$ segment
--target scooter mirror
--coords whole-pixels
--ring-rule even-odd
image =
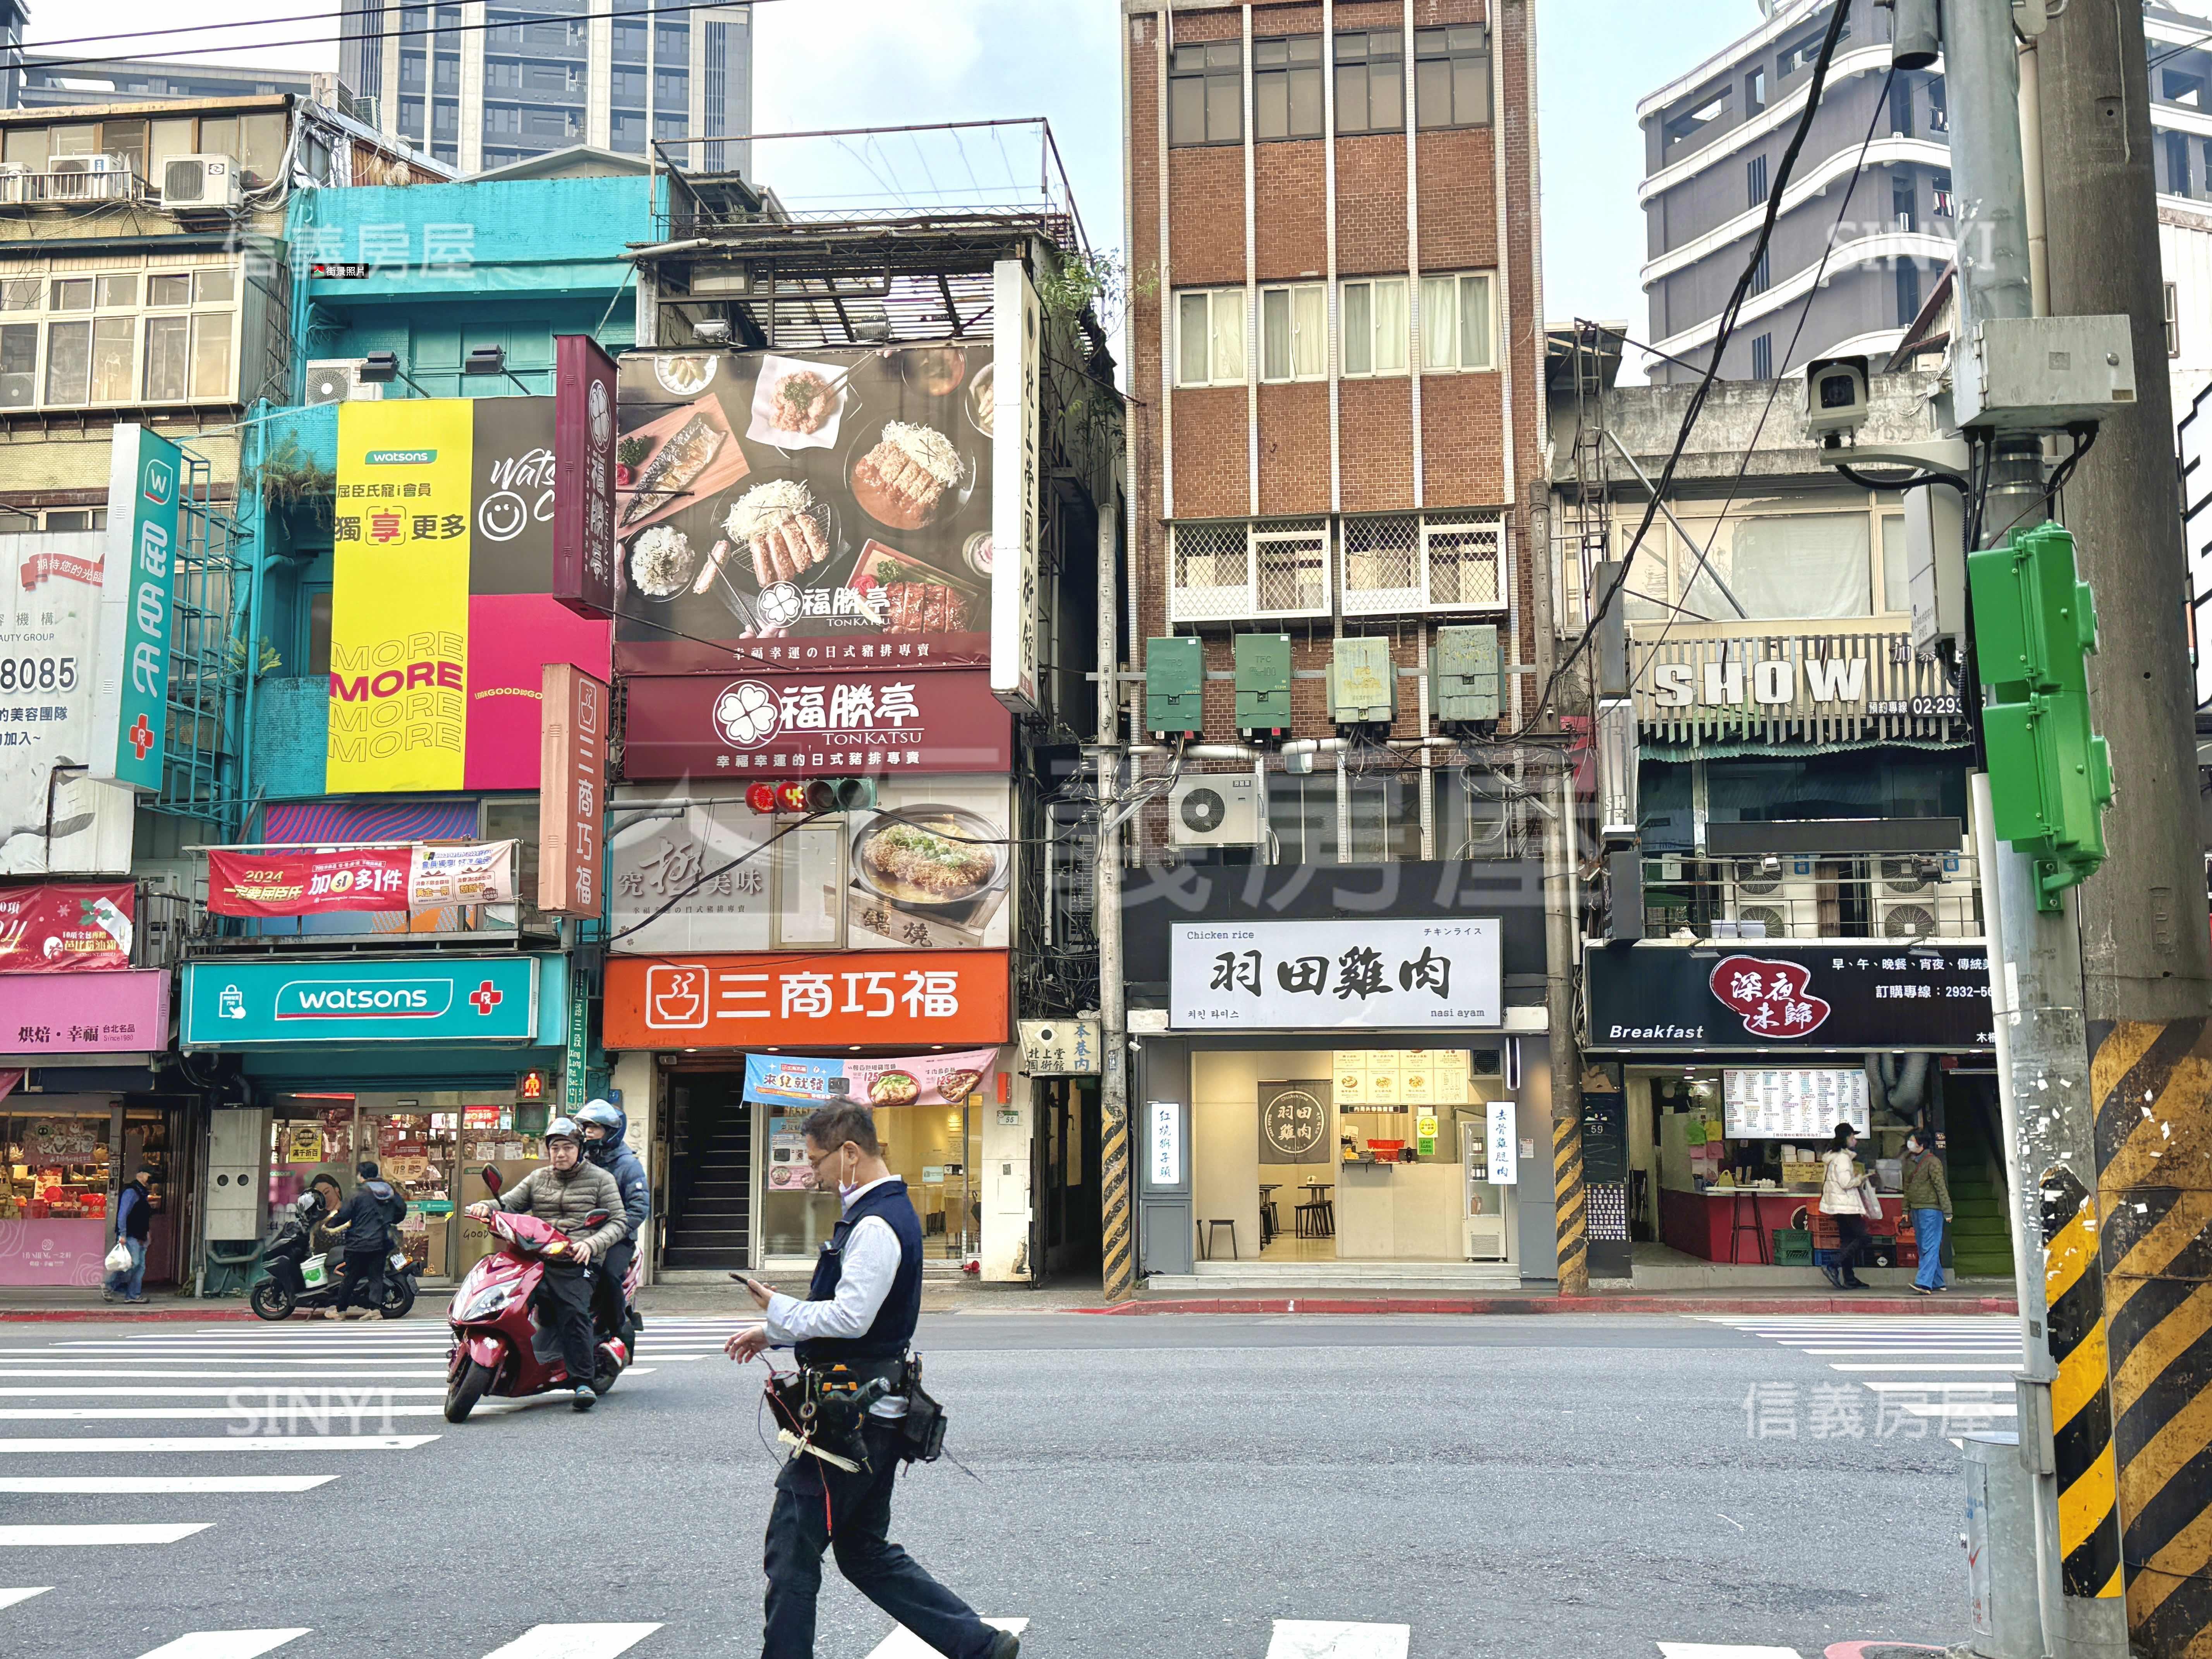
[[[488,1164],[482,1169],[481,1178],[489,1194],[495,1198],[498,1197],[504,1184],[502,1178],[495,1166]]]

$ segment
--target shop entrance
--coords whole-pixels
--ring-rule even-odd
[[[722,1072],[671,1071],[667,1075],[669,1153],[665,1179],[665,1204],[661,1267],[671,1271],[742,1270],[752,1266],[754,1110],[743,1101],[744,1071]]]
[[[1055,1077],[1039,1079],[1035,1086],[1037,1132],[1033,1142],[1036,1161],[1030,1188],[1037,1196],[1044,1272],[1047,1277],[1094,1278],[1103,1267],[1102,1127],[1097,1082],[1089,1078]]]
[[[116,1197],[142,1164],[153,1170],[153,1212],[143,1283],[148,1286],[173,1284],[180,1273],[179,1224],[194,1172],[172,1153],[186,1138],[179,1130],[183,1111],[155,1105],[125,1105],[115,1098],[88,1094],[11,1097],[0,1113],[0,1286],[91,1287],[100,1284]]]
[[[465,1120],[472,1124],[472,1171],[488,1161],[499,1163],[508,1177],[538,1160],[538,1148],[514,1128],[512,1100],[470,1091],[428,1091],[406,1093],[295,1092],[272,1095],[268,1201],[272,1218],[304,1193],[317,1174],[329,1173],[349,1196],[359,1161],[370,1158],[408,1203],[400,1227],[401,1244],[428,1282],[450,1281],[483,1254],[463,1249],[458,1226]],[[474,1175],[471,1198],[487,1195]]]
[[[960,1104],[876,1105],[872,1110],[884,1161],[905,1187],[922,1225],[925,1261],[965,1261],[981,1249],[981,1187],[975,1173],[981,1162],[981,1097],[970,1096]],[[811,1106],[757,1103],[756,1127],[766,1146],[762,1252],[769,1263],[811,1263],[836,1224],[842,1205],[836,1192],[817,1190],[804,1152],[803,1126]]]

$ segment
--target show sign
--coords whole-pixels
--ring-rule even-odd
[[[1760,941],[1741,951],[1709,945],[1644,945],[1590,950],[1584,957],[1589,1049],[1601,1052],[1703,1052],[1732,1049],[1824,1051],[1986,1050],[1994,1045],[1986,947],[1978,942],[1946,945],[1871,939],[1814,945]]]

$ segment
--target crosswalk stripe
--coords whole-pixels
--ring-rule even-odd
[[[305,1418],[314,1416],[316,1409],[332,1419],[366,1418],[441,1416],[442,1406],[422,1406],[331,1403],[314,1409],[295,1407],[280,1398],[278,1403],[198,1407],[106,1407],[0,1408],[0,1422],[184,1419],[220,1419],[274,1415]],[[507,1407],[507,1401],[487,1401],[478,1410],[495,1410]]]
[[[522,1636],[485,1656],[485,1659],[613,1659],[664,1626],[660,1623],[538,1624]]]
[[[867,1659],[939,1659],[938,1650],[927,1645],[902,1625],[870,1652]],[[1027,1619],[988,1618],[981,1621],[995,1629],[1010,1632],[1018,1635],[1026,1630],[1030,1622]],[[498,1659],[498,1656],[488,1656],[486,1659]]]
[[[73,1523],[0,1525],[0,1547],[31,1547],[154,1545],[174,1543],[208,1528],[213,1522],[182,1522],[179,1523]]]
[[[306,1492],[338,1479],[335,1474],[252,1476],[72,1476],[0,1477],[0,1492],[51,1495],[70,1494],[165,1495],[216,1493],[285,1493]]]
[[[1656,1644],[1665,1659],[1801,1659],[1795,1648],[1754,1645],[1736,1645],[1662,1641]]]
[[[356,1387],[342,1383],[313,1389],[299,1383],[274,1386],[243,1382],[232,1387],[170,1386],[132,1387],[0,1387],[0,1398],[154,1398],[187,1397],[230,1399],[296,1399],[314,1392],[346,1400],[360,1397],[444,1397],[443,1387],[394,1387],[381,1383],[370,1387]]]
[[[191,1632],[141,1656],[139,1659],[254,1659],[311,1633],[311,1626],[300,1628]]]
[[[1267,1659],[1407,1659],[1411,1630],[1407,1625],[1281,1620],[1275,1620]]]
[[[49,1592],[52,1586],[21,1588],[0,1588],[0,1608],[9,1607]]]
[[[2016,1371],[2020,1367],[2011,1364],[1947,1364],[1908,1363],[1905,1364],[1843,1364],[1832,1365],[1829,1369],[1845,1374],[1865,1372],[1941,1372],[1948,1374],[1964,1372],[1988,1372],[2009,1373]]]
[[[268,1371],[221,1369],[185,1370],[114,1369],[100,1370],[24,1368],[0,1365],[0,1378],[11,1380],[38,1379],[89,1381],[140,1380],[168,1381],[220,1380],[291,1382],[329,1380],[402,1381],[441,1378],[447,1374],[442,1367],[402,1370],[382,1368],[322,1367],[304,1370]]]
[[[0,1454],[51,1455],[89,1453],[300,1452],[410,1450],[439,1438],[438,1435],[327,1435],[300,1434],[275,1436],[0,1437]]]

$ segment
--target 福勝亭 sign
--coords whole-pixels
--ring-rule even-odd
[[[1175,924],[1170,930],[1170,1023],[1173,1029],[1496,1027],[1503,1022],[1499,923],[1494,919],[1381,920]]]
[[[888,777],[921,772],[1006,773],[1011,765],[1012,721],[980,670],[925,673],[895,669],[787,673],[780,677],[634,676],[626,686],[623,773],[629,779],[719,776],[806,778],[843,773]]]

